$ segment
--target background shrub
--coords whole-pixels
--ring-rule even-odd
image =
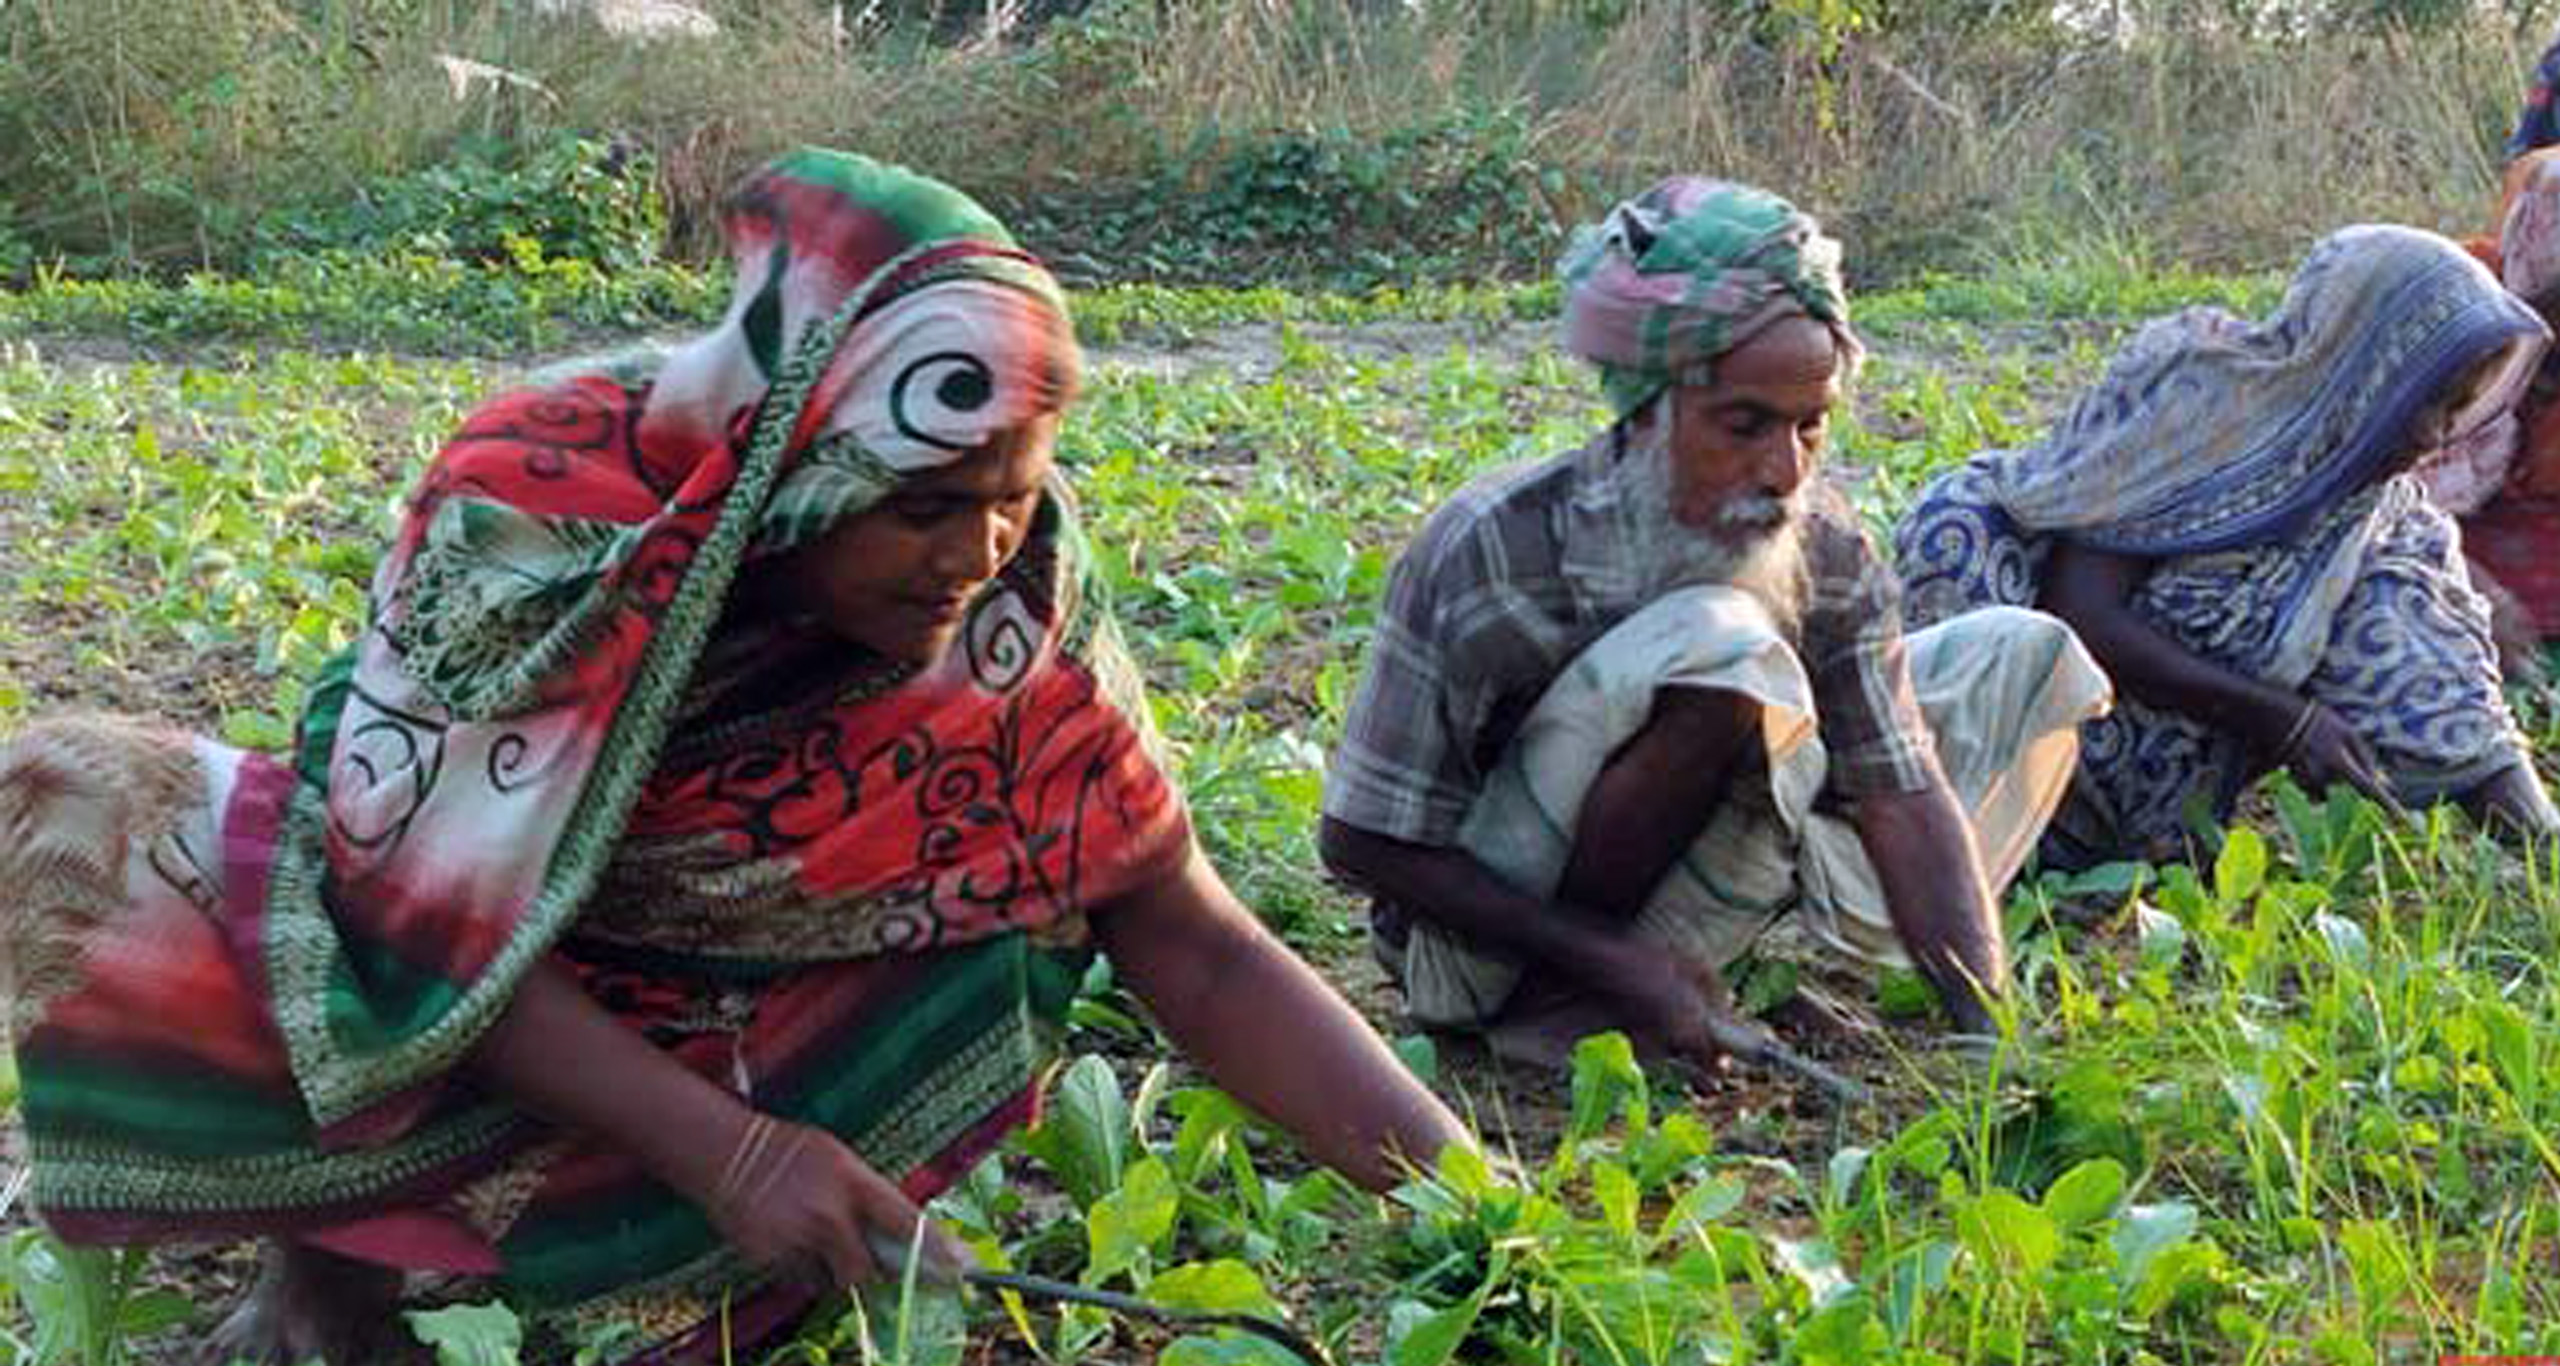
[[[603,266],[646,259],[651,235],[678,261],[712,254],[719,198],[775,149],[807,140],[860,149],[951,178],[994,204],[1077,276],[1364,283],[1388,275],[1458,280],[1543,274],[1563,225],[1675,168],[1770,184],[1820,212],[1847,235],[1864,284],[1993,264],[2083,239],[2166,263],[2257,268],[2288,261],[2319,231],[2357,217],[2473,231],[2487,215],[2501,140],[2546,31],[2543,3],[2444,4],[2429,0],[2118,0],[2075,6],[1988,0],[1104,0],[1089,4],[699,0],[717,35],[641,42],[612,36],[582,11],[542,14],[518,0],[11,0],[0,4],[0,217],[36,256],[84,273],[238,267],[275,248],[427,246],[491,260],[511,236]],[[654,182],[649,201],[617,175]]]
[[[514,261],[528,242],[546,259],[583,261],[606,269],[629,270],[655,261],[666,232],[666,218],[651,157],[644,150],[556,133],[541,142],[465,141],[450,159],[360,185],[351,195],[319,197],[261,220],[256,230],[260,246],[271,251],[397,252],[479,263]]]

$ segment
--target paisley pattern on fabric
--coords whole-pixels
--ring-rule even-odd
[[[2294,538],[2245,549],[2161,560],[2133,598],[2137,613],[2196,654],[2244,674],[2295,688],[2333,708],[2370,744],[2399,795],[2418,802],[2459,790],[2524,757],[2523,741],[2504,702],[2483,604],[2465,580],[2451,520],[2404,477],[2348,498]],[[2252,770],[2242,739],[2125,695],[2114,713],[2082,725],[2079,779],[2043,846],[2049,863],[2077,867],[2115,857],[2175,858],[2187,839],[2190,818],[2224,822]],[[2032,605],[2049,537],[2028,537],[1989,495],[1991,457],[1980,457],[1931,483],[1896,531],[1896,558],[1906,584],[1906,613],[1916,629],[1988,604]]]
[[[1137,743],[1090,672],[1037,667],[1054,648],[1039,635],[1055,546],[1022,556],[971,612],[958,647],[937,669],[851,709],[838,700],[900,670],[879,661],[838,677],[834,687],[676,742],[649,783],[579,932],[583,939],[753,961],[921,952],[1013,929],[1072,940],[1093,879],[1127,877],[1097,840],[1160,828],[1173,815],[1162,789],[1129,781]],[[893,850],[895,858],[856,860],[859,850]],[[757,688],[752,674],[730,687]]]
[[[2365,738],[2400,797],[2418,803],[2463,790],[2527,754],[2503,697],[2485,602],[2469,586],[2452,520],[2411,477],[2392,475],[2431,412],[2447,430],[2470,430],[2542,354],[2542,325],[2454,244],[2415,230],[2359,226],[2326,237],[2303,264],[2277,313],[2260,324],[2199,308],[2145,326],[2051,434],[2029,450],[1985,453],[1931,481],[1895,532],[1909,620],[1920,627],[1986,604],[2035,605],[2047,555],[2062,540],[2139,557],[2151,565],[2130,606],[2197,657],[2328,704]],[[2070,867],[2115,857],[2177,858],[2194,819],[2223,823],[2253,770],[2244,740],[2125,696],[2113,715],[2083,725],[2080,773],[2043,846],[2047,860]],[[2478,382],[2467,403],[2443,414],[2441,396],[2467,375]]]
[[[2312,514],[2380,477],[2410,453],[2418,420],[2457,380],[2487,365],[2492,373],[2463,410],[2446,416],[2443,431],[2468,432],[2489,418],[2539,359],[2549,333],[2539,319],[2451,241],[2414,229],[2364,224],[2324,237],[2300,267],[2275,315],[2254,324],[2212,307],[2193,308],[2143,327],[2041,443],[2003,456],[1993,470],[2000,505],[2023,527],[2108,551],[2154,557],[2245,547],[2294,533]]]

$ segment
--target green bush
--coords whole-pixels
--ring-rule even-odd
[[[1234,245],[1316,253],[1335,248],[1347,237],[1375,235],[1414,255],[1459,250],[1507,255],[1508,244],[1553,230],[1537,168],[1529,155],[1526,125],[1514,115],[1456,116],[1373,140],[1338,129],[1317,133],[1281,133],[1240,145],[1222,159],[1210,177],[1203,230]]]
[[[270,216],[258,226],[261,245],[270,255],[322,253],[405,254],[481,263],[505,263],[524,257],[523,243],[532,243],[546,261],[582,261],[607,270],[631,270],[657,261],[667,219],[646,154],[564,134],[530,147],[470,141],[451,159],[374,183],[348,199],[308,202]]]
[[[1240,278],[1287,280],[1361,289],[1398,281],[1534,277],[1546,271],[1561,230],[1557,207],[1563,177],[1535,160],[1526,121],[1507,111],[1459,114],[1372,137],[1345,127],[1265,130],[1202,141],[1201,147],[1170,155],[1158,173],[1120,187],[1070,187],[1021,208],[1027,238],[1081,276],[1231,283]]]

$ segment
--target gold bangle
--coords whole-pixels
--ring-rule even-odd
[[[764,1150],[768,1146],[777,1127],[776,1122],[761,1112],[753,1114],[732,1150],[714,1192],[714,1203],[725,1204],[758,1163]]]
[[[762,1171],[753,1184],[744,1190],[745,1202],[752,1205],[762,1200],[776,1182],[789,1172],[790,1156],[799,1145],[800,1135],[777,1122],[771,1125],[772,1140],[759,1156],[765,1159]]]

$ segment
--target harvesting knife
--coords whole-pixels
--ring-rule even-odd
[[[969,1267],[956,1270],[927,1261],[919,1274],[926,1279],[946,1284],[956,1281],[989,1291],[1010,1291],[1034,1300],[1088,1304],[1127,1317],[1178,1327],[1230,1327],[1262,1338],[1283,1348],[1311,1366],[1334,1366],[1324,1348],[1277,1318],[1245,1313],[1179,1309],[1146,1299],[1039,1276]],[[892,1275],[904,1275],[909,1256],[907,1246],[877,1229],[865,1228],[865,1240],[878,1263]]]
[[[1869,1098],[1865,1087],[1794,1050],[1774,1035],[1712,1012],[1708,1019],[1709,1032],[1716,1046],[1728,1056],[1743,1063],[1775,1068],[1816,1086],[1842,1106],[1862,1104]]]

